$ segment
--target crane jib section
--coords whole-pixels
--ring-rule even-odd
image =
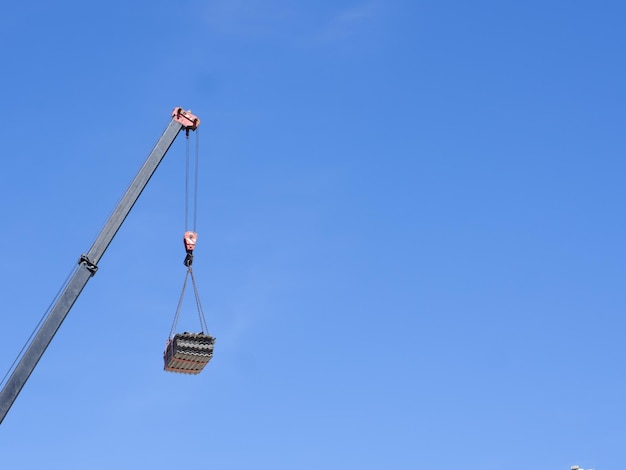
[[[31,341],[23,348],[24,353],[14,362],[15,366],[0,393],[0,423],[2,422],[28,379],[88,281],[96,273],[98,263],[167,152],[181,130],[190,131],[196,130],[200,123],[199,119],[190,112],[179,107],[174,109],[171,115],[172,119],[101,231],[89,251],[80,257],[78,265],[46,314],[39,328],[33,336]]]

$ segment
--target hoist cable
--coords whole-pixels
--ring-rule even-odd
[[[196,130],[195,160],[193,164],[194,177],[193,188],[191,188],[191,160],[189,135],[188,131],[186,137],[185,174],[185,231],[189,231],[190,216],[193,211],[193,232],[195,232],[197,227],[198,185],[199,153],[199,142],[198,131]],[[191,277],[196,305],[201,329],[208,334],[208,326],[203,311],[197,286],[191,264],[188,264],[185,279],[170,332],[169,339],[173,338],[181,312],[188,279]],[[190,202],[193,206],[190,211]],[[193,198],[190,193],[193,192]]]
[[[192,230],[195,232],[197,227],[198,187],[199,152],[199,137],[198,130],[196,130],[196,140],[194,162],[193,188],[191,188],[191,178],[190,174],[191,170],[191,165],[190,144],[189,133],[186,137],[186,154],[185,159],[186,163],[185,180],[185,231],[189,230],[190,226],[189,216],[193,211],[193,226]],[[191,211],[189,206],[193,198]],[[190,189],[194,195],[190,196]]]
[[[193,227],[193,231],[196,232],[197,212],[198,203],[197,205],[198,195],[198,180],[199,158],[199,133],[196,128],[196,142],[195,163],[195,169],[194,200],[194,205],[193,212],[194,210]]]
[[[185,158],[186,162],[185,183],[185,226],[184,228],[186,232],[189,228],[188,216],[189,212],[189,152],[190,154],[189,147],[189,132],[186,135],[186,154]]]

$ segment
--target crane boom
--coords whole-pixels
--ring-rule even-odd
[[[176,107],[172,114],[172,119],[108,220],[88,252],[80,257],[77,267],[60,294],[3,388],[0,392],[0,422],[1,424],[14,402],[78,297],[89,280],[96,273],[98,263],[167,152],[181,130],[195,130],[201,121],[190,112]]]

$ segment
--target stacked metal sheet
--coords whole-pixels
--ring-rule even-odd
[[[176,334],[173,339],[168,340],[164,354],[164,369],[167,371],[188,374],[199,374],[210,360],[213,356],[215,338],[203,333],[190,333],[186,332],[181,334]]]

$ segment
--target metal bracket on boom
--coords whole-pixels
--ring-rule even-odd
[[[178,107],[173,110],[172,115],[172,119],[177,122],[181,124],[186,131],[194,130],[198,127],[200,123],[200,119],[191,113],[191,111],[185,111],[182,107]]]
[[[78,262],[79,265],[83,263],[85,263],[85,265],[88,271],[90,271],[92,277],[96,272],[98,270],[98,266],[91,262],[87,256],[88,255],[82,254]]]

